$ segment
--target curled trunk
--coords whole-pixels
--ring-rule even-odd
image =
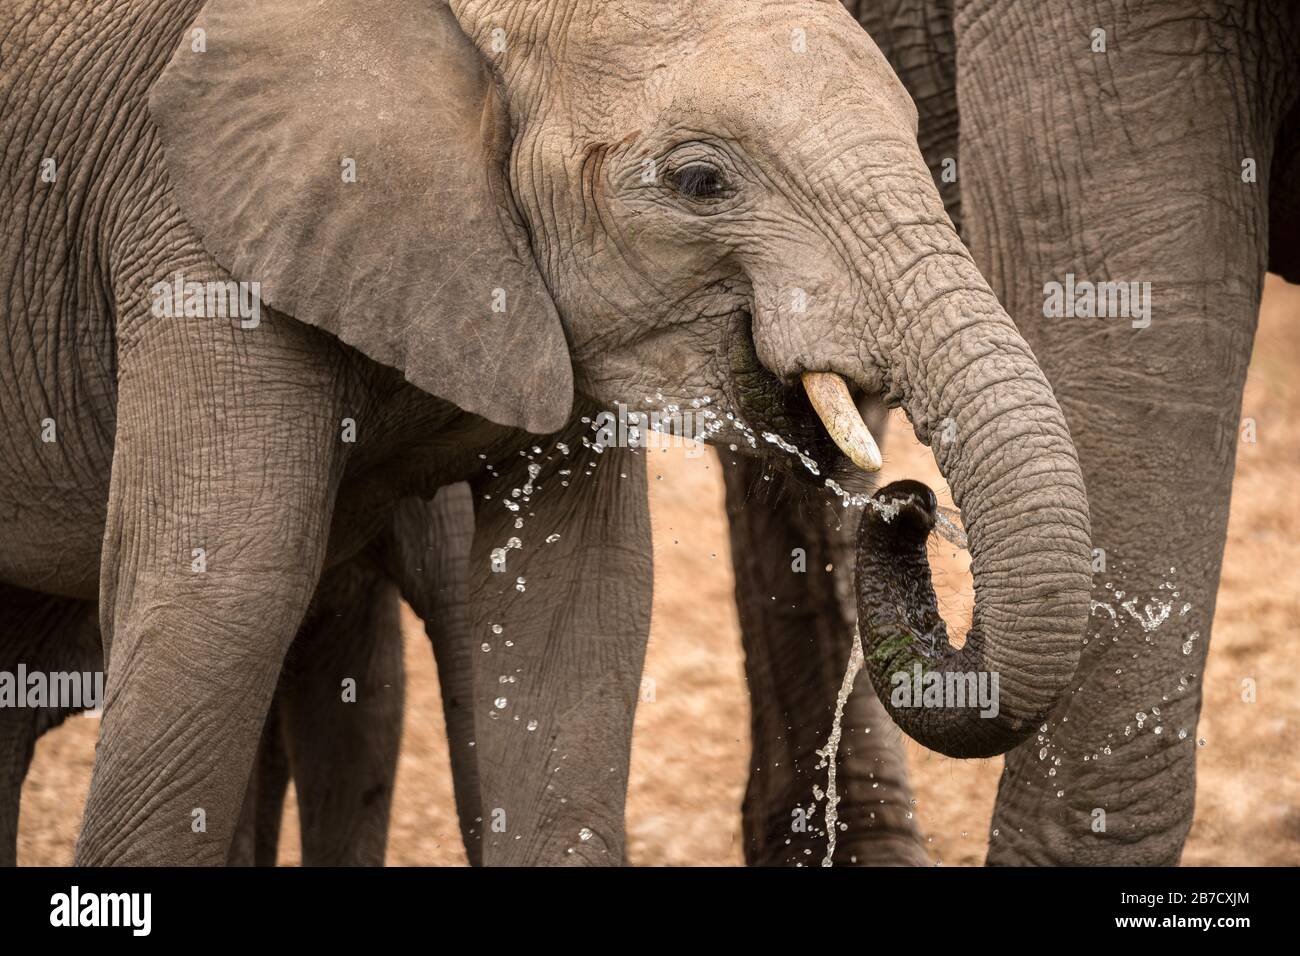
[[[817,187],[810,192],[831,225],[826,243],[813,254],[801,247],[748,264],[754,286],[753,331],[757,357],[784,383],[811,382],[810,400],[843,450],[862,467],[874,465],[867,431],[839,412],[845,405],[826,372],[905,411],[920,441],[930,446],[963,518],[968,537],[976,595],[972,628],[962,649],[952,648],[936,613],[930,627],[920,624],[934,609],[880,606],[890,575],[901,576],[921,545],[892,542],[903,550],[898,563],[877,562],[883,581],[866,589],[861,613],[867,665],[883,702],[903,730],[925,745],[950,755],[973,756],[1004,752],[1029,734],[1067,691],[1079,660],[1091,585],[1089,518],[1080,466],[1065,420],[1041,368],[956,234],[919,153],[913,132],[895,110],[864,104],[859,113],[847,108],[837,129],[872,130],[871,137],[844,134],[837,149],[818,157]],[[981,716],[992,708],[891,705],[891,679],[919,668],[923,686],[950,673],[983,680],[989,693],[997,675],[997,715]],[[924,598],[929,590],[899,581],[899,597]],[[912,578],[929,572],[912,560]]]
[[[890,367],[890,389],[906,410],[921,441],[929,443],[963,516],[970,547],[976,596],[973,620],[964,646],[953,648],[935,604],[924,543],[934,523],[935,501],[929,489],[914,482],[899,482],[878,492],[879,508],[868,508],[860,529],[858,577],[859,623],[868,669],[883,704],[903,730],[923,745],[951,756],[972,757],[1003,753],[1028,736],[1068,689],[1078,663],[1087,616],[1091,576],[1088,514],[1081,472],[1064,418],[1034,357],[963,251],[923,264],[898,306],[899,327],[914,340],[898,354],[920,355],[920,361]]]

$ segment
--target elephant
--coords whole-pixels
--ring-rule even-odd
[[[305,12],[294,0],[114,0],[86,10],[68,0],[7,0],[2,126],[5,459],[0,464],[0,582],[54,598],[96,602],[108,679],[99,743],[75,859],[81,864],[220,864],[228,860],[283,662],[322,582],[380,537],[397,504],[467,480],[475,509],[465,616],[474,663],[468,695],[484,863],[620,863],[630,732],[649,621],[652,561],[639,426],[651,412],[714,443],[734,444],[818,484],[879,460],[850,388],[905,411],[921,441],[932,440],[970,536],[979,625],[960,652],[886,632],[866,653],[930,673],[947,661],[1002,673],[1001,711],[990,720],[969,709],[895,715],[906,731],[948,754],[998,753],[1028,737],[1071,685],[1089,593],[1089,519],[1081,472],[1065,420],[1044,374],[952,227],[917,144],[917,109],[878,49],[839,4],[793,0],[749,4],[491,0],[329,0]]]
[[[919,108],[918,141],[950,217],[1048,376],[1076,443],[1087,487],[1092,536],[1090,620],[1076,636],[1082,651],[1077,678],[1038,731],[1007,754],[990,829],[989,865],[1175,865],[1192,823],[1202,684],[1224,548],[1243,388],[1266,269],[1300,282],[1297,144],[1300,139],[1300,16],[1291,6],[1251,2],[1019,3],[994,0],[845,0],[845,5],[879,45]],[[798,642],[806,669],[842,674],[849,629],[830,595],[808,599],[800,623],[774,638],[742,612],[747,653],[761,657],[779,640]],[[1107,283],[1149,283],[1145,310],[1060,309],[1052,300],[1087,282],[1100,293]],[[826,690],[803,694],[799,674],[786,670],[786,724],[824,726]],[[807,793],[807,761],[802,777],[767,791],[749,818],[788,819],[791,791]],[[742,608],[769,592],[741,573],[782,559],[773,545],[737,559]],[[862,778],[886,756],[870,751],[843,756],[850,777]],[[850,792],[840,807],[841,818],[863,818],[873,807]],[[761,829],[746,827],[751,859],[762,859],[771,842]],[[864,676],[849,703],[874,699]],[[755,754],[782,745],[771,728]]]

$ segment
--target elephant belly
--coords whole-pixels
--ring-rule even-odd
[[[96,599],[113,451],[116,388],[111,321],[92,320],[83,313],[80,323],[66,317],[45,325],[6,317],[4,340],[0,341],[0,401],[5,412],[0,427],[0,582],[40,592],[84,599]],[[60,343],[56,349],[45,346],[47,342]]]

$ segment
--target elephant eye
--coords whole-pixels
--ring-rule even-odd
[[[685,198],[695,200],[710,200],[722,198],[726,192],[726,183],[720,171],[714,166],[702,163],[693,163],[679,168],[670,175],[669,180],[674,189]]]

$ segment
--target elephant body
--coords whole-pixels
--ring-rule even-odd
[[[948,753],[996,753],[1027,737],[1071,683],[1087,601],[1088,512],[1073,444],[1045,378],[950,225],[916,143],[916,110],[879,51],[839,5],[805,2],[670,4],[647,36],[641,4],[584,0],[329,0],[307,17],[293,0],[116,0],[86,9],[70,0],[1,3],[0,178],[4,456],[0,461],[0,584],[30,596],[75,602],[78,639],[96,612],[107,671],[106,705],[76,859],[87,864],[227,862],[242,819],[260,828],[284,778],[274,734],[304,770],[321,765],[303,715],[331,705],[340,660],[379,698],[386,654],[347,634],[391,631],[394,582],[429,623],[441,601],[402,579],[409,562],[375,562],[394,519],[427,526],[405,503],[468,481],[475,520],[465,601],[440,668],[449,687],[462,816],[483,863],[620,863],[630,734],[649,619],[652,565],[644,463],[635,444],[601,438],[600,410],[702,407],[700,436],[789,465],[782,442],[819,465],[818,480],[874,459],[849,387],[905,409],[921,439],[932,440],[970,534],[979,624],[961,650],[898,633],[864,635],[870,666],[1001,670],[1005,693],[995,720],[964,712],[893,714],[910,734]],[[339,799],[374,806],[388,796],[362,779]],[[266,789],[248,783],[262,741]],[[800,31],[818,44],[815,57],[789,38]]]
[[[537,437],[483,421],[425,393],[331,337],[266,310],[253,340],[220,319],[152,316],[142,275],[185,274],[187,281],[228,280],[183,220],[168,185],[144,97],[202,4],[125,2],[83,11],[75,5],[11,4],[3,11],[7,36],[33,34],[30,43],[6,47],[6,104],[34,91],[65,108],[100,91],[112,94],[77,125],[62,114],[5,109],[6,179],[3,262],[6,278],[3,398],[14,441],[0,468],[7,492],[0,569],[6,588],[5,649],[21,660],[61,663],[79,646],[86,652],[74,662],[97,670],[96,617],[105,624],[109,679],[100,750],[124,736],[155,768],[97,766],[78,856],[81,862],[225,862],[239,825],[246,776],[221,768],[252,764],[259,735],[197,725],[181,716],[197,708],[238,726],[260,726],[279,682],[276,716],[297,772],[317,769],[323,778],[303,780],[305,856],[317,862],[379,862],[382,854],[400,714],[400,686],[383,689],[366,679],[391,670],[392,640],[367,643],[357,633],[394,628],[392,599],[373,592],[338,611],[360,616],[345,633],[311,609],[392,583],[362,566],[405,497],[425,495],[482,471],[483,464],[531,455]],[[355,671],[361,708],[378,707],[362,747],[313,736],[331,721],[320,710],[340,701],[339,669]],[[18,612],[29,599],[58,610],[60,651],[40,658],[19,643],[28,633]],[[237,657],[249,664],[200,678],[185,660],[213,637],[233,641],[240,633],[258,638]],[[40,725],[15,727],[6,769],[15,826],[18,789],[44,716],[22,712]],[[608,718],[621,708],[630,727],[640,656],[629,658],[601,711]],[[350,417],[369,410],[349,466],[327,457]],[[133,680],[153,685],[159,711],[142,713],[113,692]],[[130,470],[173,455],[189,460],[159,485]],[[167,807],[151,813],[160,826],[152,840],[123,822],[160,797]],[[166,502],[210,492],[206,517],[172,512]],[[272,764],[254,778],[268,807],[284,775]],[[180,438],[180,421],[163,422],[178,407],[207,435]],[[77,31],[40,33],[47,14],[78,20]],[[502,793],[495,801],[523,821],[536,808]],[[528,479],[521,466],[500,479],[502,496]],[[361,734],[367,723],[354,712],[334,728]],[[156,536],[164,561],[149,567],[145,538]],[[232,850],[236,862],[252,857],[245,835]],[[51,182],[42,182],[39,156],[54,159]],[[298,636],[301,648],[281,674],[281,659]],[[179,379],[148,381],[161,366],[175,369]],[[155,769],[196,750],[171,775]],[[581,437],[574,434],[572,467],[581,468]],[[119,641],[116,622],[143,621]],[[528,801],[543,800],[541,768]],[[332,509],[320,508],[330,485],[338,491]],[[553,694],[579,720],[583,707]],[[374,772],[357,773],[356,758],[374,763]],[[103,569],[116,566],[123,575],[121,588]],[[131,446],[150,451],[129,465]],[[163,653],[141,645],[176,641]],[[347,776],[331,773],[340,761],[350,764]],[[183,791],[206,795],[169,802]],[[263,834],[262,860],[274,842]],[[300,440],[314,431],[315,451]],[[265,529],[250,539],[250,521]]]

